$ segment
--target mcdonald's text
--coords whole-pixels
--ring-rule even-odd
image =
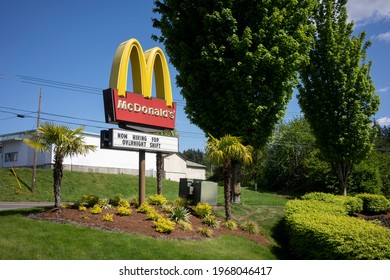
[[[128,103],[124,100],[118,100],[117,107],[118,110],[126,110],[130,112],[141,113],[159,117],[174,119],[175,116],[174,111],[170,110],[165,110],[152,107],[144,106],[139,105],[141,104],[135,103]]]
[[[174,102],[171,107],[166,107],[166,101],[156,98],[144,98],[142,95],[134,93],[126,92],[126,97],[120,97],[117,93],[117,89],[108,89],[103,92],[105,109],[106,123],[121,124],[138,125],[151,127],[157,129],[174,129],[176,113],[176,105]]]

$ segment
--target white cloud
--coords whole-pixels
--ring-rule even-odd
[[[364,25],[369,23],[374,22],[385,20],[390,20],[390,0],[349,0],[347,4],[347,8],[349,19],[354,21],[356,25]]]
[[[388,32],[380,34],[377,36],[376,36],[378,40],[389,41],[390,43],[390,31],[388,31]]]
[[[390,42],[390,31],[384,33],[382,33],[378,35],[373,36],[369,39],[374,40],[375,40],[387,42]]]
[[[380,93],[384,93],[389,91],[390,87],[381,87],[383,88],[379,88],[378,91]]]
[[[376,121],[379,125],[384,126],[390,125],[390,117],[383,117],[376,120]]]

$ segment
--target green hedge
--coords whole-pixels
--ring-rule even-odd
[[[297,213],[316,213],[333,215],[340,216],[344,216],[348,214],[346,207],[342,205],[338,204],[331,204],[323,201],[311,200],[291,200],[287,202],[285,210],[285,215],[289,215]]]
[[[321,201],[334,205],[340,205],[346,208],[346,209],[349,215],[355,212],[361,212],[363,209],[363,201],[362,199],[358,197],[348,196],[342,196],[319,192],[313,192],[311,193],[305,194],[302,198],[302,199],[307,200],[312,200]]]
[[[385,196],[381,195],[364,193],[365,194],[359,194],[355,196],[357,197],[363,201],[363,212],[370,214],[378,214],[385,213],[390,211],[390,202]]]
[[[308,200],[296,200],[290,201],[286,204],[285,215],[286,227],[288,232],[289,242],[289,246],[293,254],[299,259],[332,260],[340,259],[345,260],[372,259],[390,259],[390,230],[381,226],[377,223],[363,220],[348,216],[347,206],[337,203],[333,201],[329,202],[307,199]]]

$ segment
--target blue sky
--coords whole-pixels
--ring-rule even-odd
[[[63,1],[43,0],[30,1],[26,0],[2,1],[0,13],[0,135],[35,128],[40,88],[43,92],[41,121],[55,120],[73,127],[84,124],[86,131],[98,133],[102,129],[113,127],[104,123],[104,112],[101,90],[108,88],[111,65],[116,48],[122,42],[131,38],[136,38],[145,50],[155,46],[164,47],[151,39],[151,35],[159,32],[152,27],[151,18],[155,16],[152,11],[153,0],[86,0],[82,1],[72,0]],[[357,33],[365,29],[368,38],[374,43],[368,50],[368,58],[373,60],[371,74],[378,94],[381,98],[381,106],[375,117],[384,125],[390,125],[390,82],[388,68],[390,64],[390,0],[351,0],[348,5],[349,17],[355,21]],[[178,104],[176,127],[180,134],[179,145],[180,151],[192,148],[203,149],[205,144],[205,138],[202,131],[189,122],[183,110],[184,101],[180,94],[180,89],[175,87],[176,70],[170,65],[174,101]],[[286,120],[299,115],[300,109],[294,97],[286,111]],[[17,118],[18,113],[26,118]]]

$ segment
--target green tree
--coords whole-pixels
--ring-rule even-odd
[[[382,152],[378,152],[377,154],[378,160],[378,164],[377,166],[380,172],[381,179],[382,183],[382,192],[386,197],[390,199],[390,168],[389,170],[390,162],[390,153],[388,152],[384,153]]]
[[[184,150],[181,154],[187,159],[191,161],[195,162],[199,164],[205,164],[205,158],[204,160],[205,154],[205,153],[199,149],[187,149],[189,150]]]
[[[287,189],[291,191],[298,189],[307,188],[308,174],[306,163],[308,159],[314,156],[316,148],[315,143],[315,139],[312,133],[308,122],[303,118],[298,118],[285,123],[281,123],[277,126],[271,141],[269,142],[267,155],[265,172],[268,182],[268,186],[274,189]]]
[[[385,152],[389,152],[390,150],[390,127],[388,126],[381,126],[376,122],[374,122],[374,124],[378,132],[376,140],[376,149],[379,151]]]
[[[285,193],[296,196],[313,191],[334,192],[336,179],[331,171],[329,163],[325,162],[318,157],[319,151],[316,145],[314,136],[307,120],[303,118],[296,118],[287,122],[282,122],[277,125],[272,137],[263,149],[254,151],[253,164],[245,168],[245,178],[246,182],[256,182],[260,188]]]
[[[215,138],[210,135],[210,139],[207,144],[206,148],[206,152],[212,162],[216,164],[223,164],[224,189],[225,211],[226,220],[231,220],[231,187],[233,170],[232,163],[234,161],[238,161],[247,164],[252,162],[252,155],[253,147],[248,145],[246,146],[242,144],[242,138],[233,136],[227,135],[219,139]]]
[[[333,169],[338,177],[341,193],[346,195],[348,178],[354,165],[364,159],[373,148],[376,131],[371,126],[371,117],[379,108],[379,98],[375,93],[375,89],[370,76],[371,62],[366,63],[366,51],[370,44],[369,40],[365,42],[365,32],[361,33],[357,36],[352,36],[354,22],[347,23],[347,13],[346,8],[347,0],[323,0],[318,2],[318,6],[314,15],[316,30],[314,34],[315,40],[310,51],[310,64],[302,68],[298,99],[300,105],[311,126],[324,159],[331,163]]]
[[[80,127],[73,130],[65,126],[60,126],[50,123],[44,123],[38,128],[36,133],[31,134],[32,138],[23,139],[25,143],[34,149],[40,151],[54,151],[53,181],[54,195],[55,204],[54,207],[58,210],[60,210],[61,204],[61,185],[63,174],[63,161],[66,156],[85,155],[89,151],[94,151],[97,149],[92,145],[86,145],[84,142],[84,136],[81,134],[85,128]]]
[[[210,161],[206,155],[205,152],[199,149],[187,149],[189,150],[184,150],[181,154],[187,159],[196,163],[201,164],[206,166],[206,178],[212,171],[212,165]]]
[[[171,0],[156,0],[154,12],[160,15],[159,19],[153,19],[153,26],[161,30],[161,36],[153,36],[157,40],[163,42],[170,61],[178,71],[176,81],[186,102],[185,111],[191,122],[197,125],[206,133],[210,133],[219,138],[227,134],[243,136],[243,142],[255,147],[263,146],[271,134],[275,124],[282,118],[297,81],[298,70],[302,63],[307,62],[312,26],[309,21],[313,0],[292,1],[288,0],[185,0],[181,1]]]

